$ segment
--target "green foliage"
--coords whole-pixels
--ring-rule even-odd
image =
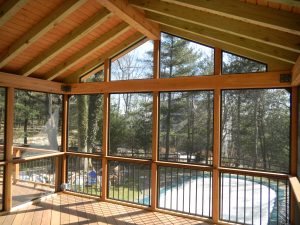
[[[256,90],[238,90],[224,91],[222,101],[222,165],[229,166],[257,169],[289,173],[290,135],[290,92],[283,89],[258,89]]]
[[[54,150],[58,150],[58,145],[59,145],[57,136],[60,135],[61,129],[61,111],[62,107],[61,96],[53,94],[49,94],[45,93],[21,90],[15,90],[14,117],[14,144],[21,145],[29,145],[32,147],[45,148]]]
[[[110,102],[110,119],[109,134],[110,138],[109,145],[109,153],[115,155],[120,155],[130,157],[145,158],[151,158],[152,140],[152,95],[145,93],[141,93],[139,94],[117,94],[111,95]]]
[[[244,73],[260,72],[264,72],[268,69],[267,68],[266,64],[260,63],[256,61],[238,56],[236,55],[225,52],[223,52],[222,57],[223,55],[222,66],[222,73],[225,74]]]
[[[70,97],[69,104],[69,150],[76,151],[92,153],[100,153],[102,146],[102,126],[103,116],[102,112],[103,98],[103,94],[93,94],[89,95],[74,95]]]
[[[160,64],[161,68],[160,73],[160,77],[166,78],[167,77],[189,76],[196,75],[208,75],[213,73],[213,50],[209,48],[189,41],[184,39],[180,38],[167,34],[162,34],[161,39],[161,53]]]

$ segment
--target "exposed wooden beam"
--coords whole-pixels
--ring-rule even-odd
[[[242,39],[246,38],[249,39],[260,42],[265,44],[300,53],[300,40],[299,36],[294,33],[290,34],[285,32],[275,30],[270,28],[262,27],[239,20],[237,20],[219,15],[213,14],[206,11],[200,11],[194,8],[184,7],[180,7],[176,4],[173,4],[156,0],[130,0],[129,2],[135,6],[141,9],[154,12],[163,15],[184,21],[190,23],[197,24],[202,26],[238,36]],[[206,4],[210,5],[211,1],[196,1],[200,4]],[[213,2],[218,2],[218,4],[222,5],[222,1],[212,1]],[[234,5],[236,1],[235,1],[231,1]]]
[[[104,46],[115,38],[123,34],[129,30],[130,28],[126,23],[122,23],[114,27],[109,31],[101,36],[85,47],[72,56],[66,61],[60,64],[44,76],[43,79],[52,80],[54,79],[73,66],[81,60],[86,57],[90,54],[98,50]]]
[[[33,72],[48,62],[60,53],[75,43],[91,31],[97,27],[102,24],[111,17],[111,15],[109,11],[105,9],[103,9],[90,18],[82,24],[69,33],[63,38],[61,39],[52,46],[48,50],[44,52],[34,59],[17,73],[24,76],[28,76]]]
[[[273,58],[254,52],[248,51],[239,47],[230,45],[219,41],[210,39],[182,30],[173,27],[162,25],[161,27],[162,31],[175,35],[204,44],[210,46],[214,46],[229,52],[243,56],[248,58],[257,60],[262,62],[268,64],[268,71],[270,71],[291,70],[293,66],[292,64],[283,62]]]
[[[159,25],[146,19],[144,13],[129,5],[127,0],[98,0],[100,3],[127,23],[134,28],[146,36],[150,39],[155,40],[160,39],[160,30]]]
[[[59,23],[65,18],[81,6],[87,1],[85,0],[66,0],[61,6],[55,10],[48,16],[44,18],[44,19],[34,26],[24,35],[14,43],[0,55],[0,69],[7,64],[20,53],[34,42],[45,34]]]
[[[164,1],[171,2],[181,6],[183,6],[207,12],[211,13],[225,17],[247,22],[247,23],[252,24],[285,32],[293,34],[300,35],[300,18],[299,14],[293,14],[293,13],[275,9],[268,7],[252,4],[248,4],[240,1],[224,0],[221,1],[219,0],[201,1],[197,0],[162,0]]]
[[[99,71],[99,66],[100,66],[105,63],[104,62],[106,58],[111,58],[116,55],[120,53],[131,46],[132,44],[138,42],[145,36],[139,33],[136,33],[130,37],[123,42],[119,45],[110,50],[99,58],[93,61],[82,67],[76,72],[74,73],[70,76],[64,79],[63,83],[77,83],[79,82],[79,78],[88,74],[89,73],[95,73]]]
[[[295,86],[299,86],[300,84],[300,56],[299,56],[292,70],[292,85]]]
[[[136,80],[123,81],[105,82],[83,83],[71,84],[72,90],[69,94],[81,94],[104,93],[113,93],[136,92],[144,92],[167,91],[172,91],[183,90],[181,91],[200,90],[225,89],[262,88],[277,87],[291,87],[291,82],[283,83],[280,82],[280,75],[288,73],[291,71],[280,71],[278,72],[255,73],[243,74],[239,74],[219,76],[205,76],[185,77],[158,79]]]
[[[0,72],[0,86],[7,87],[17,88],[22,89],[45,92],[62,94],[63,92],[61,89],[61,85],[64,85],[61,83],[55,82],[34,78],[29,77],[25,77],[13,74],[8,73]]]
[[[280,3],[286,5],[300,7],[300,1],[298,0],[267,0],[270,2],[275,2]]]
[[[7,21],[8,21],[29,1],[27,0],[12,0],[8,1],[4,1],[6,2],[0,7],[0,26],[4,25]]]
[[[193,24],[177,19],[163,15],[152,12],[147,12],[146,14],[148,18],[161,24],[170,26],[179,29],[196,34],[197,35],[224,43],[230,45],[261,54],[285,62],[293,64],[297,61],[298,53],[293,52],[275,47],[271,46],[252,40],[238,37],[238,36],[230,34],[226,32],[208,28],[200,25]]]

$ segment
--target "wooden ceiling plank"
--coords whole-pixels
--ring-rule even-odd
[[[11,1],[6,1],[0,8],[0,26],[4,25],[7,21],[9,21],[24,5],[29,1],[27,0],[9,0]]]
[[[90,54],[98,50],[115,38],[121,35],[131,29],[126,23],[123,22],[118,25],[111,29],[111,30],[104,34],[82,49],[69,58],[67,61],[63,62],[53,69],[43,77],[43,79],[52,80],[54,79],[67,70],[77,63],[82,59],[86,57]]]
[[[69,15],[76,10],[86,2],[86,0],[67,0],[59,7],[55,10],[48,16],[43,19],[24,35],[1,54],[0,59],[0,68],[4,67],[7,64],[14,58],[34,42],[45,34],[59,23],[65,18]]]
[[[28,76],[42,66],[59,54],[82,38],[91,31],[97,27],[102,24],[111,17],[112,14],[107,10],[103,9],[90,18],[81,25],[76,28],[71,32],[57,42],[46,51],[44,52],[34,59],[17,73],[24,76]]]
[[[1,72],[0,73],[0,86],[6,87],[10,87],[29,90],[53,93],[58,93],[56,94],[63,93],[61,87],[62,83],[50,81],[42,80],[37,78],[25,77],[9,73]]]
[[[82,67],[77,71],[70,76],[64,79],[63,83],[78,83],[80,78],[88,73],[93,72],[95,73],[101,70],[100,66],[104,63],[105,59],[114,57],[115,56],[119,54],[131,46],[132,44],[137,42],[144,38],[144,35],[139,33],[135,33],[135,34],[131,36],[120,44],[110,50],[101,56],[101,57],[94,60]]]
[[[251,24],[244,21],[236,20],[219,15],[186,7],[180,7],[176,4],[172,4],[167,2],[163,2],[156,0],[128,0],[133,5],[141,9],[157,13],[187,22],[207,27],[213,29],[225,32],[231,34],[240,36],[241,38],[245,38],[260,42],[266,44],[295,52],[300,53],[300,37],[295,34],[289,34],[285,32],[277,31],[270,28],[266,28]],[[207,2],[205,1],[198,1],[201,2]]]
[[[155,40],[159,40],[160,38],[160,30],[159,25],[146,19],[145,16],[142,11],[140,11],[130,5],[129,5],[127,0],[98,0],[99,4],[100,3],[105,7],[131,26],[146,36],[150,39]]]
[[[289,33],[294,34],[300,35],[300,19],[299,15],[288,12],[282,10],[278,10],[258,5],[243,3],[243,2],[228,0],[212,0],[208,1],[190,0],[163,0],[163,1],[175,3],[175,4],[195,9],[212,13],[218,15],[230,18],[265,27]]]
[[[247,39],[241,38],[235,35],[233,35],[220,31],[212,29],[207,28],[199,25],[192,24],[176,19],[155,13],[151,12],[146,12],[146,17],[162,25],[166,25],[193,33],[198,35],[231,45],[264,55],[292,64],[296,62],[298,55],[297,53],[288,51],[283,49],[281,49],[271,46],[266,45],[262,43]]]
[[[268,64],[268,71],[289,70],[291,70],[292,66],[290,63],[285,63],[273,58],[243,49],[236,46],[231,46],[233,45],[226,44],[217,40],[211,40],[213,39],[203,37],[189,32],[172,27],[164,25],[161,25],[161,27],[162,31],[178,36],[194,41],[200,43],[210,46],[213,46],[229,52],[243,56],[252,59]]]
[[[300,84],[300,56],[299,56],[296,63],[295,64],[292,70],[292,85],[295,86],[299,86]]]

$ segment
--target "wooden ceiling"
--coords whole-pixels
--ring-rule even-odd
[[[77,82],[79,77],[102,65],[106,58],[111,58],[145,37],[152,40],[159,39],[161,31],[180,36],[266,63],[271,71],[282,70],[291,70],[300,54],[300,1],[292,0],[212,0],[206,1],[192,0],[53,0],[0,0],[0,71],[13,74],[63,82]]]

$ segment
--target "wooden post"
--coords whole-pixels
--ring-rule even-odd
[[[153,117],[152,132],[152,154],[151,173],[151,208],[152,210],[156,210],[157,206],[157,181],[158,183],[157,176],[157,163],[156,163],[158,159],[158,142],[159,136],[158,138],[159,128],[158,122],[159,114],[159,93],[154,91],[153,96],[153,112],[152,119]]]
[[[152,119],[153,117],[152,124],[152,153],[151,174],[151,210],[155,211],[157,207],[157,183],[158,181],[157,176],[157,172],[158,150],[158,145],[159,135],[158,137],[159,129],[159,92],[153,92],[153,104]],[[153,56],[153,79],[159,79],[160,47],[160,41],[155,39],[154,43]]]
[[[292,88],[292,92],[291,96],[292,100],[291,109],[291,145],[290,166],[290,172],[291,176],[297,176],[297,161],[298,157],[297,153],[298,149],[298,87],[296,86]],[[295,224],[295,212],[296,200],[294,194],[291,195],[290,210],[290,220],[291,224]]]
[[[212,217],[213,223],[218,224],[219,218],[219,205],[220,201],[219,197],[219,173],[220,151],[220,118],[221,112],[220,114],[221,106],[221,90],[219,89],[215,89],[214,92],[214,130],[213,157],[213,171],[212,202]]]
[[[221,75],[222,69],[222,50],[219,48],[214,48],[214,75]]]
[[[5,160],[10,162],[13,158],[13,131],[14,117],[13,119],[14,113],[14,88],[7,88],[6,109],[6,119],[5,148]],[[4,202],[4,210],[9,212],[12,206],[12,179],[13,163],[7,163],[5,170],[4,197],[5,197]]]
[[[109,111],[109,94],[105,93],[103,97],[103,121],[102,148],[102,189],[101,200],[105,201],[107,198],[107,194],[108,174],[108,163],[107,159],[108,151],[108,141],[109,117],[108,119]],[[106,59],[104,63],[104,82],[109,82],[109,78],[110,60]]]
[[[154,42],[153,57],[153,79],[157,79],[159,78],[160,70],[160,42],[159,40],[155,40]]]
[[[19,179],[19,164],[14,164],[13,179],[13,184],[16,184]],[[13,157],[20,157],[20,150],[18,149],[14,149]]]
[[[63,152],[66,153],[68,145],[67,140],[68,132],[67,134],[68,128],[68,95],[64,94],[63,97],[63,106],[62,131],[62,141],[61,145],[62,147],[61,151]],[[68,182],[67,173],[67,158],[66,154],[64,154],[61,158],[62,158],[61,173],[61,183],[66,183]]]
[[[60,158],[61,157],[57,156],[54,158],[55,168],[55,192],[59,192],[61,189],[60,190],[61,180],[61,174],[62,170],[61,172],[60,162]]]
[[[220,152],[220,127],[221,105],[221,90],[219,89],[215,89],[214,92],[214,123],[213,131],[214,129],[213,141],[214,139],[213,148],[213,174],[212,191],[213,189],[212,196],[212,218],[213,222],[217,224],[219,220],[219,214],[220,216],[219,208],[220,200],[219,189],[220,191],[219,182],[219,178],[220,174],[219,174]],[[218,48],[215,48],[214,55],[214,74],[215,76],[219,76],[221,75],[222,67],[222,50]]]

